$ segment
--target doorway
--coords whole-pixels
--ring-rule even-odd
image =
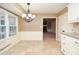
[[[56,40],[56,18],[43,18],[43,40]]]

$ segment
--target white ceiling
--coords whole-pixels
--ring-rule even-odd
[[[30,5],[30,9],[32,13],[57,13],[63,9],[65,7],[66,7],[67,4],[63,3],[33,3]],[[21,8],[22,6],[25,11],[27,8],[27,4],[20,4]]]
[[[41,13],[45,13],[43,14],[48,13],[54,13],[54,14],[59,12],[66,7],[67,3],[31,3],[30,7],[31,13],[38,13],[36,14]],[[0,6],[1,6],[19,15],[21,15],[27,11],[27,4],[23,3],[1,3]]]

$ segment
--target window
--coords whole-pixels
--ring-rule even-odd
[[[6,37],[6,30],[5,19],[5,15],[0,13],[0,39],[2,39]]]
[[[17,35],[16,34],[16,18],[12,16],[7,17],[9,18],[9,36]]]
[[[17,17],[16,16],[11,14],[12,15],[7,15],[3,13],[5,12],[0,12],[0,40],[5,38],[8,37],[16,35],[16,29],[17,29],[16,25],[16,21]]]

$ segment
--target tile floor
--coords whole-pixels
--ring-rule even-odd
[[[54,35],[51,33],[44,33],[44,40],[42,41],[38,41],[34,40],[34,41],[29,40],[25,41],[23,40],[19,42],[15,45],[9,49],[7,50],[9,51],[5,51],[4,53],[1,54],[4,55],[62,55],[61,51],[60,50],[60,43],[55,40],[55,35]]]

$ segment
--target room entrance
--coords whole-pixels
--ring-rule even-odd
[[[47,40],[51,39],[52,40],[56,40],[56,18],[43,18],[43,40]]]

